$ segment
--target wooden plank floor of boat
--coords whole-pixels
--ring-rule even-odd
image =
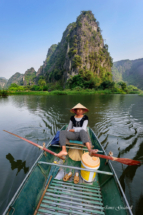
[[[61,180],[58,180],[54,179],[48,188],[42,201],[37,213],[37,215],[47,214],[50,215],[50,214],[59,215],[65,214],[68,215],[79,214],[81,215],[90,214],[105,215],[104,210],[101,192],[99,185],[96,183],[92,184],[86,183],[81,183],[81,179],[79,184],[74,184],[73,181],[69,181],[65,182]]]

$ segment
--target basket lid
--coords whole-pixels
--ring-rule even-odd
[[[99,166],[100,164],[100,159],[97,157],[91,157],[89,154],[89,152],[87,152],[83,154],[82,157],[82,161],[84,165],[91,168],[95,168]]]

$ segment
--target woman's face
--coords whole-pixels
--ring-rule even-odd
[[[79,108],[79,109],[76,110],[76,114],[78,115],[82,115],[84,112],[84,110]]]

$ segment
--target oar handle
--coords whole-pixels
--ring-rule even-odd
[[[8,133],[21,139],[39,148],[55,156],[55,153],[54,152],[50,150],[35,143],[31,141],[26,139],[27,138],[20,137],[22,136],[17,135],[5,130],[2,130]],[[59,159],[65,160],[65,157],[63,156],[58,158],[61,158]]]

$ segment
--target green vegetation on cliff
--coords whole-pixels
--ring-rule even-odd
[[[142,59],[130,60],[123,60],[115,62],[114,63],[112,68],[113,80],[116,82],[123,81],[127,83],[129,85],[133,85],[143,90],[143,57]]]
[[[25,73],[23,77],[23,81],[22,79],[23,85],[27,86],[25,85],[33,85],[34,83],[34,79],[36,76],[36,72],[33,67],[29,69],[25,72]]]
[[[52,55],[57,47],[57,44],[53,44],[48,51],[46,59],[46,63],[48,63]]]

